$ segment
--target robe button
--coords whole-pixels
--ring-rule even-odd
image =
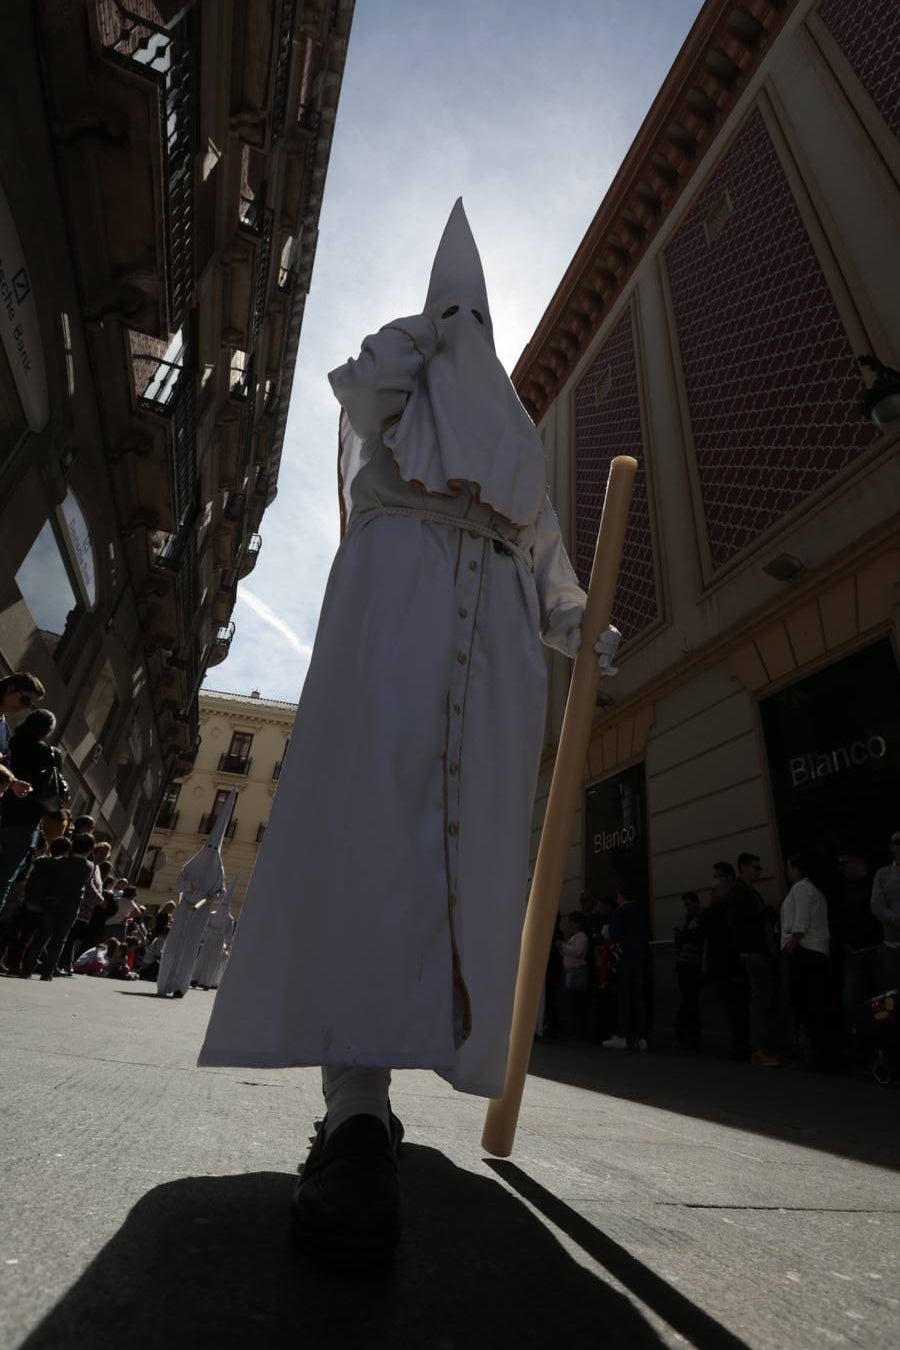
[[[452,762],[449,766],[449,773],[452,775],[456,775],[459,770],[459,764],[456,762]]]
[[[458,610],[459,617],[463,619],[467,618],[468,614],[468,610],[464,607],[460,607]]]
[[[473,560],[469,562],[469,570],[474,572],[478,567],[477,561]]]
[[[448,826],[448,832],[450,836],[455,837],[458,835],[458,830],[459,828],[457,822],[451,822]]]
[[[458,702],[453,705],[453,710],[455,714],[459,715],[461,712],[461,706]]]
[[[460,664],[465,664],[467,661],[467,654],[464,652],[458,652],[457,659]]]

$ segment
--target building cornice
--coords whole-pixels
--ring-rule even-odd
[[[799,0],[746,0],[737,6],[730,0],[706,1],[536,330],[513,369],[512,382],[529,413],[538,423],[564,386],[656,236],[658,230],[711,146],[747,83]]]

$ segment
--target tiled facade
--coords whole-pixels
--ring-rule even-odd
[[[820,15],[857,76],[895,136],[900,137],[900,7],[892,0],[824,0],[819,9]]]
[[[753,111],[664,253],[712,565],[720,568],[809,498],[874,443],[878,432],[861,411],[862,378],[832,295],[760,111]]]
[[[635,637],[656,620],[658,613],[652,535],[632,320],[630,312],[626,312],[581,380],[574,396],[575,443],[575,567],[583,586],[589,581],[611,458],[621,454],[636,456],[639,467],[614,606],[615,621],[626,640]]]

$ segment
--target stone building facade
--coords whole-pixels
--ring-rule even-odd
[[[190,773],[170,786],[163,797],[138,878],[140,902],[154,908],[176,896],[175,884],[182,865],[199,850],[215,823],[219,810],[233,787],[238,793],[222,849],[227,884],[240,875],[231,905],[232,913],[238,918],[268,818],[294,722],[296,704],[265,699],[255,690],[249,696],[203,689],[199,696],[200,747]]]
[[[636,455],[640,466],[614,612],[625,637],[618,677],[602,692],[585,769],[583,804],[571,845],[565,903],[570,908],[584,883],[601,895],[625,881],[647,899],[655,938],[669,939],[685,889],[709,890],[713,863],[747,849],[762,855],[768,893],[784,894],[784,850],[810,841],[829,851],[859,847],[881,866],[900,805],[900,531],[900,388],[865,400],[874,376],[856,358],[872,352],[888,367],[900,367],[900,144],[900,18],[895,6],[851,0],[747,0],[743,5],[707,0],[516,371],[513,380],[544,435],[553,495],[576,568],[588,580],[609,462],[618,452]],[[537,844],[567,689],[568,665],[553,657],[546,752],[533,825]]]
[[[199,740],[198,693],[205,671],[228,654],[237,584],[256,564],[263,514],[276,493],[283,439],[354,0],[12,0],[2,7],[8,66],[0,141],[0,675],[21,668],[40,676],[55,714],[75,811],[92,811],[102,834],[115,841],[117,870],[136,867],[167,785],[192,768]]]

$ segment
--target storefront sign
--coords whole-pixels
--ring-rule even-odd
[[[37,311],[32,290],[31,278],[14,220],[5,194],[0,187],[0,334],[28,426],[34,431],[41,431],[49,420],[49,405],[45,364]]]
[[[585,793],[585,886],[597,896],[611,895],[624,886],[647,899],[649,876],[646,829],[644,765],[638,765],[589,786]]]
[[[892,643],[884,638],[761,701],[760,708],[778,828],[783,850],[804,846],[820,846],[829,857],[846,848],[868,849],[874,860],[888,861],[885,841],[896,826],[896,805],[900,797],[900,674]]]

